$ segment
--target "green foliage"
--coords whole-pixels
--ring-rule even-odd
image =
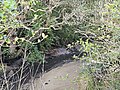
[[[45,1],[34,0],[18,2],[13,0],[5,0],[0,2],[0,28],[0,44],[2,47],[3,57],[5,58],[10,57],[8,58],[20,56],[24,57],[25,52],[26,54],[28,54],[26,56],[28,57],[28,61],[33,62],[40,61],[40,59],[42,60],[43,53],[40,52],[45,51],[51,48],[52,47],[59,47],[78,39],[79,34],[74,33],[75,29],[74,30],[74,26],[70,26],[65,22],[64,17],[65,16],[64,13],[71,13],[71,10],[72,6],[67,3],[62,2],[64,1],[59,1],[51,2],[51,4],[49,5],[47,5],[43,2]],[[33,46],[33,47],[26,49],[26,45],[31,46],[29,45]],[[28,53],[26,53],[26,52],[30,52]]]
[[[44,55],[43,51],[50,49],[52,47],[56,47],[65,45],[69,43],[76,42],[74,41],[79,40],[77,43],[81,44],[82,50],[87,53],[80,58],[87,61],[86,67],[84,71],[81,75],[82,75],[88,80],[88,84],[87,89],[90,90],[104,90],[108,89],[115,90],[119,90],[120,86],[120,77],[119,73],[120,69],[119,70],[120,64],[120,26],[119,28],[120,20],[120,0],[114,0],[107,1],[91,0],[57,0],[45,3],[45,1],[35,0],[26,0],[21,2],[17,2],[17,0],[1,0],[0,3],[0,45],[2,49],[3,59],[8,58],[20,56],[25,56],[26,54],[26,59],[30,62],[36,62],[44,60]]]
[[[35,48],[32,48],[30,53],[28,54],[27,58],[28,62],[33,62],[31,63],[38,62],[43,62],[44,60],[44,54],[42,52],[37,49],[37,47],[33,47]]]
[[[72,42],[73,40],[77,39],[78,35],[77,36],[74,32],[74,30],[72,26],[70,27],[64,23],[63,16],[65,15],[62,13],[68,13],[69,6],[65,4],[62,2],[60,2],[52,3],[51,7],[47,7],[43,5],[45,4],[38,2],[34,2],[37,4],[35,4],[30,8],[32,8],[30,12],[28,14],[28,18],[34,18],[36,17],[33,22],[32,22],[30,26],[32,26],[32,32],[34,32],[42,27],[48,28],[41,31],[46,34],[47,36],[48,34],[48,38],[45,39],[45,40],[38,44],[39,48],[43,50],[48,49],[51,47],[55,46],[59,46],[67,44],[68,42]]]
[[[19,5],[16,1],[12,0],[3,0],[5,1],[0,1],[0,28],[1,26],[0,31],[0,45],[2,46],[3,58],[4,60],[4,58],[8,59],[14,57],[12,58],[19,56],[19,55],[22,56],[26,53],[24,52],[26,48],[25,49],[26,43],[30,45],[32,45],[38,43],[39,43],[46,38],[47,38],[47,34],[46,36],[45,34],[41,32],[40,34],[41,39],[40,40],[38,35],[37,38],[38,36],[37,41],[35,37],[36,37],[36,33],[40,32],[38,31],[40,30],[31,30],[35,27],[32,28],[29,28],[28,23],[24,23],[27,21],[27,13],[25,11],[30,8],[30,3],[32,7],[32,5],[31,3],[26,1],[27,2],[21,2]],[[27,55],[29,59],[29,61],[33,61],[39,58],[40,60],[42,57],[42,53],[39,52],[35,49],[37,47],[33,47],[29,49],[27,49],[27,52],[32,52],[34,56],[33,58],[31,54],[28,56],[28,53]],[[29,21],[31,18],[32,22],[37,19],[37,15],[35,13],[34,17],[30,18],[29,17]],[[41,58],[36,56],[35,57],[36,53],[38,56],[41,56]],[[19,49],[19,50],[17,49],[18,47]],[[38,25],[37,27],[39,28]],[[32,58],[33,60],[30,59]],[[36,50],[36,52],[34,51]]]
[[[8,59],[10,55],[11,57],[11,53],[10,53],[11,51],[9,47],[11,46],[9,45],[15,43],[14,40],[15,37],[14,37],[16,33],[17,32],[15,32],[17,27],[18,28],[22,25],[17,21],[16,16],[18,15],[17,6],[16,2],[13,0],[3,0],[5,1],[0,1],[0,46],[4,47],[3,48],[3,56],[5,53],[6,58],[8,55]]]
[[[88,78],[92,81],[88,83],[88,87],[92,86],[93,87],[87,89],[90,90],[106,90],[108,89],[117,90],[119,89],[120,81],[119,73],[120,61],[119,63],[120,51],[119,53],[120,47],[119,48],[120,43],[120,39],[119,16],[118,11],[119,13],[119,5],[120,5],[118,0],[110,2],[104,2],[100,1],[96,2],[93,3],[94,8],[91,8],[91,13],[87,12],[89,13],[86,12],[85,17],[90,17],[88,18],[83,18],[83,20],[87,20],[86,27],[83,29],[86,30],[82,32],[80,28],[77,32],[80,33],[86,37],[85,41],[82,37],[79,42],[81,46],[87,54],[87,56],[83,56],[82,59],[87,61],[87,63],[86,67],[89,66],[86,73],[87,74],[86,78]],[[98,6],[99,4],[99,8]],[[91,15],[92,13],[92,17]]]

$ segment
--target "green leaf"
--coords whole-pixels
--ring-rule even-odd
[[[11,41],[8,37],[8,39],[6,39],[6,43],[9,44],[11,43]]]

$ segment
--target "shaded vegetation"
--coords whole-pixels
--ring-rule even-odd
[[[120,1],[118,0],[107,0],[109,1],[89,0],[47,0],[21,0],[21,2],[13,0],[1,0],[0,3],[0,54],[1,64],[3,64],[12,58],[20,57],[25,59],[25,61],[34,62],[43,61],[45,56],[46,52],[59,47],[65,47],[69,44],[71,47],[75,44],[79,44],[81,46],[80,50],[84,50],[82,51],[87,53],[81,57],[77,56],[73,57],[85,61],[85,67],[83,71],[80,75],[84,77],[88,81],[87,85],[86,90],[119,90],[120,86],[120,29]]]

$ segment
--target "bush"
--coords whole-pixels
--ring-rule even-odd
[[[73,28],[75,27],[71,26],[68,26],[68,23],[65,22],[64,17],[64,13],[66,13],[66,14],[71,12],[70,8],[71,6],[66,3],[65,3],[62,1],[56,1],[49,3],[51,5],[48,5],[48,2],[31,0],[29,1],[18,2],[13,0],[5,0],[0,2],[1,5],[0,10],[1,8],[0,15],[0,24],[1,28],[0,41],[2,48],[3,56],[3,60],[5,59],[17,57],[19,56],[24,57],[26,50],[26,57],[28,58],[32,57],[28,54],[30,53],[34,50],[36,51],[36,49],[41,52],[45,51],[53,47],[60,47],[64,46],[68,43],[70,43],[75,40],[77,40],[79,35],[74,33],[75,30]],[[45,54],[43,53],[37,53],[37,51],[33,56],[36,56],[35,59],[37,59],[36,53],[41,56],[41,54]],[[28,46],[32,46],[31,48]]]
[[[86,39],[83,38],[79,40],[79,43],[87,54],[87,57],[86,55],[82,57],[82,60],[86,60],[88,64],[85,66],[87,67],[83,75],[86,77],[84,78],[89,78],[88,81],[88,85],[87,89],[90,90],[106,90],[108,89],[117,90],[119,89],[120,81],[119,73],[120,69],[119,70],[120,64],[119,60],[120,54],[119,49],[120,49],[119,45],[120,43],[120,39],[119,41],[120,36],[119,19],[119,1],[113,1],[109,2],[97,1],[97,0],[93,2],[88,4],[93,5],[90,7],[86,7],[90,11],[86,11],[82,20],[78,25],[79,27],[76,29],[80,29],[77,32],[83,35]],[[84,23],[81,25],[86,25],[81,28],[83,28],[82,30],[80,27],[82,21]],[[75,11],[76,13],[79,11]],[[84,9],[83,11],[85,11]],[[88,75],[85,75],[86,74]]]

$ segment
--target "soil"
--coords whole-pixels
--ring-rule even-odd
[[[79,73],[81,70],[80,64],[81,65],[80,61],[75,61],[77,62],[72,62],[66,63],[61,66],[55,68],[46,73],[45,73],[41,76],[40,77],[35,79],[36,80],[31,80],[31,83],[27,83],[23,88],[23,90],[82,90],[78,87],[80,87],[79,84],[79,82],[77,82],[78,76],[79,78]],[[86,89],[81,89],[84,90]]]

